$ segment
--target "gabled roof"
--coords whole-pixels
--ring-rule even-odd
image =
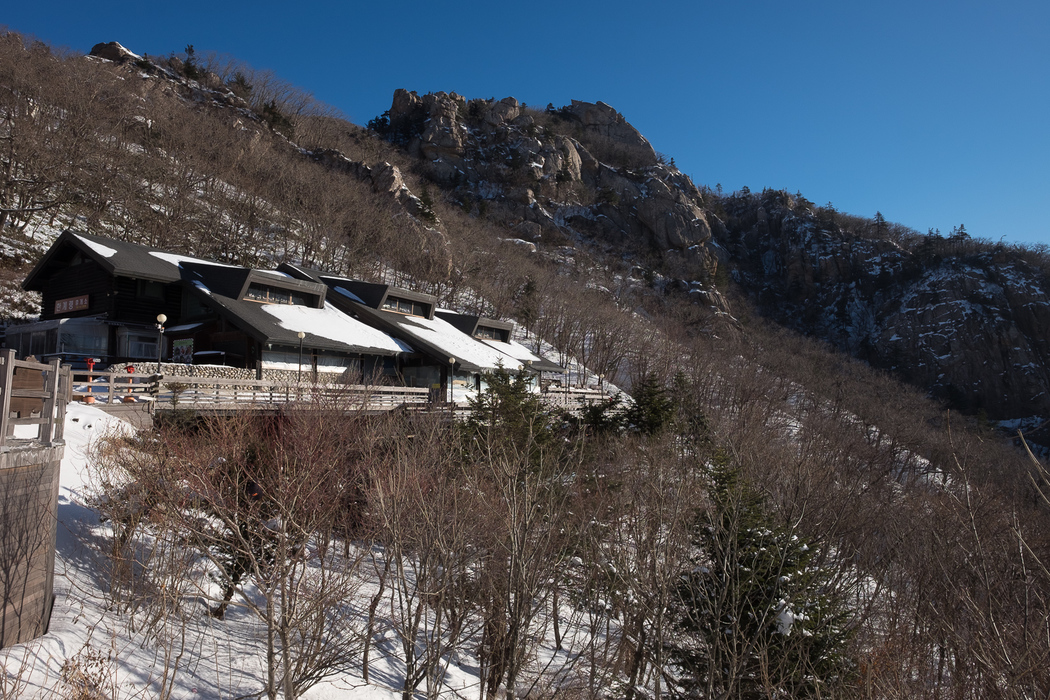
[[[228,283],[222,283],[226,270],[221,268],[209,270],[206,262],[183,265],[183,280],[187,287],[207,305],[226,317],[229,322],[260,342],[295,347],[299,345],[298,331],[305,332],[303,343],[308,348],[375,355],[393,355],[406,351],[406,347],[385,333],[348,316],[329,303],[322,301],[320,307],[285,304],[265,304],[239,298],[249,283],[255,279],[267,279],[273,282],[279,281],[272,274],[268,277],[264,271],[240,269],[248,274],[233,275]],[[312,294],[320,294],[323,301],[325,289],[323,285],[285,278],[285,282],[297,284]],[[221,281],[215,289],[211,285],[217,280]],[[238,287],[237,280],[243,280]]]
[[[495,320],[478,315],[462,314],[447,310],[437,310],[436,315],[448,322],[466,334],[476,336],[478,327],[481,326],[498,329],[505,332],[508,339],[514,327],[514,323]]]
[[[283,265],[281,270],[296,274],[308,275],[325,283],[331,291],[327,299],[345,312],[360,317],[366,322],[402,340],[418,351],[444,364],[451,356],[458,368],[470,372],[492,371],[501,366],[514,371],[523,364],[466,335],[447,322],[437,317],[429,318],[404,314],[377,308],[389,294],[402,298],[416,300],[433,305],[435,297],[399,289],[388,285],[371,285],[317,271]],[[372,299],[370,303],[358,293],[363,292]]]
[[[98,263],[108,274],[181,285],[234,326],[261,343],[299,346],[298,331],[306,333],[303,343],[306,347],[340,352],[383,355],[392,355],[405,351],[406,347],[384,333],[347,316],[324,301],[328,288],[318,281],[302,280],[277,271],[257,270],[175,254],[151,247],[66,230],[56,241],[22,284],[28,290],[38,290],[46,281],[48,267],[79,252]],[[316,299],[316,307],[285,304],[266,304],[245,300],[244,296],[249,285],[256,283],[296,291]]]
[[[527,369],[539,372],[550,372],[561,373],[565,372],[565,368],[532,352],[525,346],[513,340],[505,342],[487,339],[477,339],[482,342],[526,365]]]
[[[436,300],[434,296],[397,287],[387,284],[365,282],[342,277],[323,271],[287,263],[278,266],[278,271],[291,275],[299,279],[317,281],[325,284],[331,289],[340,291],[343,297],[374,310],[382,310],[388,297],[417,302],[427,309],[427,318],[433,318],[436,308]]]
[[[236,269],[242,269],[166,252],[156,248],[67,230],[63,232],[21,284],[25,290],[41,291],[47,269],[60,260],[77,250],[100,265],[110,275],[172,283],[180,280],[179,264],[183,262],[196,262]]]
[[[200,280],[214,293],[235,299],[244,299],[249,287],[256,283],[297,292],[317,299],[316,308],[322,308],[328,286],[318,282],[297,279],[277,271],[242,268],[233,268],[209,263],[195,262],[186,262],[181,265],[182,270],[190,272],[190,281]]]
[[[299,278],[324,282],[331,291],[327,299],[344,311],[357,316],[410,344],[421,352],[442,363],[453,357],[457,368],[471,372],[491,371],[501,367],[514,371],[526,367],[536,371],[563,372],[562,367],[534,354],[518,343],[483,340],[473,337],[478,326],[483,325],[507,331],[508,337],[515,324],[477,316],[465,315],[443,310],[427,318],[384,310],[381,303],[390,295],[434,305],[434,296],[412,292],[387,285],[362,282],[287,263],[277,269]]]
[[[435,314],[464,333],[523,364],[534,371],[563,372],[564,368],[532,352],[519,343],[510,339],[514,328],[514,322],[501,321],[477,315],[461,314],[447,310],[439,310]],[[496,329],[502,331],[508,340],[504,341],[477,337],[478,329],[482,327]]]

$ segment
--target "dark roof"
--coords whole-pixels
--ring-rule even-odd
[[[527,361],[529,368],[535,371],[558,372],[565,372],[563,367],[544,358],[518,343],[512,343],[511,339],[515,324],[508,321],[502,321],[477,315],[462,314],[447,310],[436,311],[437,316],[451,324],[461,331],[492,347],[517,359]],[[485,327],[497,329],[504,332],[505,340],[496,340],[485,338],[475,338],[479,327]]]
[[[51,264],[76,250],[95,261],[110,275],[170,283],[180,281],[179,262],[198,262],[217,266],[221,263],[211,263],[188,256],[173,254],[157,248],[67,230],[63,232],[22,283],[23,288],[32,291],[41,291],[47,277],[44,273]]]
[[[281,272],[240,268],[230,268],[208,263],[191,262],[180,265],[184,271],[190,273],[182,277],[191,281],[200,280],[211,292],[235,299],[243,299],[250,285],[256,283],[302,293],[316,298],[315,308],[323,308],[327,286],[319,282],[297,279]]]
[[[368,323],[408,342],[413,347],[439,363],[445,363],[448,357],[455,357],[457,368],[471,372],[492,371],[494,358],[504,358],[499,362],[510,368],[524,365],[527,360],[534,371],[563,372],[563,368],[532,353],[521,345],[475,338],[472,331],[480,324],[512,330],[514,324],[480,317],[470,320],[459,319],[457,323],[453,323],[454,317],[462,315],[444,311],[437,313],[432,320],[371,307],[352,290],[353,281],[321,273],[317,277],[327,283],[332,291],[329,297],[331,302],[348,313],[358,315]],[[472,327],[470,332],[463,330],[468,324]]]
[[[428,309],[427,318],[433,318],[436,307],[436,298],[431,295],[401,288],[386,284],[365,282],[338,276],[324,271],[308,268],[287,263],[283,263],[277,270],[303,280],[311,280],[324,283],[333,290],[340,288],[351,293],[357,303],[375,310],[382,310],[384,302],[390,295],[402,299],[418,302]],[[340,295],[346,299],[345,294]]]
[[[514,323],[497,320],[477,315],[462,314],[447,310],[441,310],[436,312],[438,316],[468,335],[475,336],[479,326],[497,329],[505,332],[508,339],[514,328]]]
[[[319,294],[323,300],[326,287],[318,283],[267,276],[266,271],[241,270],[249,274],[232,276],[229,281],[223,282],[225,268],[208,270],[208,264],[183,265],[183,282],[207,306],[214,309],[236,327],[260,342],[295,347],[299,345],[298,331],[302,330],[306,334],[303,342],[307,348],[376,355],[394,355],[402,350],[392,338],[341,313],[334,307],[322,302],[320,307],[296,306],[281,304],[265,304],[239,298],[248,283],[256,279],[263,279],[273,283],[294,283],[312,294]],[[293,313],[299,318],[283,325],[279,316]],[[239,287],[235,282],[239,279],[244,280]]]
[[[208,261],[137,244],[67,230],[55,242],[23,282],[23,288],[38,291],[48,278],[46,273],[51,264],[78,251],[99,264],[108,274],[181,285],[234,326],[259,342],[293,346],[299,346],[298,329],[305,331],[304,346],[313,349],[366,354],[393,355],[400,351],[396,341],[384,334],[346,317],[324,303],[327,287],[318,281],[296,279],[280,272],[258,270]],[[298,291],[316,298],[316,307],[265,304],[241,299],[252,282]],[[271,311],[300,316],[297,321],[283,325],[277,315],[266,310],[265,306],[282,307]]]

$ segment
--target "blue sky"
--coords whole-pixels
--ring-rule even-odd
[[[882,215],[921,231],[964,224],[974,237],[1050,244],[1050,225],[1046,212],[1050,182],[1050,3],[1045,0],[868,2],[658,2],[648,5],[618,0],[575,2],[338,2],[90,3],[56,0],[47,4],[23,2],[0,11],[0,25],[84,53],[96,42],[117,40],[135,52],[166,56],[193,43],[198,53],[220,52],[276,74],[363,124],[389,107],[393,90],[454,91],[467,97],[515,97],[533,106],[602,100],[612,105],[697,183],[735,189],[783,188],[856,215]]]

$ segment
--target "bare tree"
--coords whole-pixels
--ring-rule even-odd
[[[124,490],[102,495],[98,502],[111,503],[116,535],[113,552],[121,553],[143,526],[144,514],[150,514],[148,534],[165,542],[174,565],[162,569],[180,592],[192,585],[206,595],[212,595],[200,567],[192,566],[190,554],[199,555],[218,575],[222,585],[213,614],[223,617],[229,604],[247,610],[264,622],[267,677],[263,686],[268,697],[294,698],[322,679],[345,670],[360,651],[360,629],[352,603],[361,555],[356,549],[331,546],[337,533],[348,531],[355,516],[350,510],[360,485],[354,458],[357,444],[368,432],[357,415],[332,407],[328,410],[292,408],[277,418],[246,415],[206,420],[188,432],[184,426],[161,427],[157,437],[107,453],[106,485],[122,484]],[[141,506],[120,512],[120,494],[133,494]],[[245,594],[241,586],[250,580],[259,596]],[[170,615],[170,610],[153,608],[149,613],[158,618]],[[140,572],[143,561],[130,562]],[[149,580],[151,589],[165,582]],[[138,599],[156,605],[147,595]]]
[[[444,674],[453,652],[472,632],[474,574],[477,564],[477,495],[465,488],[448,424],[434,416],[413,421],[410,429],[393,438],[394,446],[388,462],[373,465],[372,513],[377,525],[375,536],[383,546],[384,567],[389,567],[389,600],[391,625],[400,643],[405,669],[402,690],[404,700],[410,700],[416,688],[425,683],[427,697],[436,698],[442,693]]]

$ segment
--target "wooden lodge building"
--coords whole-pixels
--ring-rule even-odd
[[[467,316],[436,308],[434,297],[386,285],[354,280],[285,263],[277,269],[298,279],[315,281],[328,287],[330,302],[344,313],[405,342],[409,347],[400,356],[399,374],[406,386],[442,386],[447,392],[448,378],[451,373],[454,392],[460,396],[483,388],[483,375],[501,367],[511,371],[526,369],[538,375],[543,372],[562,373],[563,367],[542,358],[510,338],[515,324],[476,316]]]
[[[323,374],[350,383],[382,383],[447,390],[450,375],[456,392],[480,389],[482,375],[501,366],[511,370],[525,368],[537,373],[563,370],[510,339],[514,324],[436,309],[435,297],[389,286],[353,280],[285,263],[275,271],[249,269],[173,254],[146,246],[68,231],[61,235],[23,282],[23,288],[43,294],[41,321],[8,328],[6,344],[21,356],[56,357],[80,366],[90,356],[102,366],[122,362],[156,363],[159,355],[164,361],[235,366],[252,369],[260,380],[269,371],[309,371],[314,379]]]

